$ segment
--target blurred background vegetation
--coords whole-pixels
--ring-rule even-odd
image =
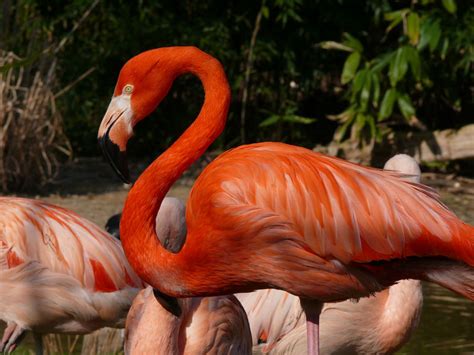
[[[242,143],[269,140],[283,141],[308,147],[355,139],[364,144],[380,141],[392,131],[418,131],[460,127],[474,121],[473,81],[474,45],[474,3],[470,0],[295,0],[227,1],[205,0],[196,1],[56,0],[2,0],[0,49],[14,53],[18,58],[0,66],[0,75],[15,70],[54,73],[47,83],[54,95],[54,103],[63,118],[64,131],[76,156],[99,155],[96,143],[97,127],[108,104],[121,66],[132,56],[147,49],[173,45],[194,45],[215,56],[223,63],[233,90],[233,100],[225,132],[214,145],[214,149],[225,149]],[[196,115],[202,103],[203,93],[198,79],[188,76],[177,80],[171,93],[150,119],[140,125],[131,151],[140,156],[155,156],[180,134]]]

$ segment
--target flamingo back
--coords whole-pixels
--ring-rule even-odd
[[[187,217],[188,230],[199,229],[199,224],[215,225],[220,235],[228,235],[229,239],[235,240],[237,235],[248,236],[247,243],[257,239],[286,240],[291,239],[296,243],[304,245],[304,249],[326,259],[336,258],[344,263],[372,261],[415,256],[443,255],[474,265],[474,228],[462,222],[440,202],[439,197],[434,190],[426,186],[406,181],[403,174],[365,167],[336,158],[322,155],[303,148],[279,143],[261,143],[236,148],[223,154],[208,166],[195,183],[188,202]]]

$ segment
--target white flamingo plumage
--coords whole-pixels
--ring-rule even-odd
[[[123,327],[127,312],[135,295],[144,285],[127,262],[119,241],[103,231],[94,224],[66,209],[36,200],[10,197],[0,197],[0,292],[1,296],[0,309],[0,318],[8,323],[0,344],[0,351],[13,351],[26,331],[32,331],[36,334],[57,333],[84,334],[102,327]],[[41,344],[37,344],[39,353],[42,351]],[[41,336],[35,336],[36,340],[40,340]]]

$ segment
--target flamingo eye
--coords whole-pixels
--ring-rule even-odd
[[[124,86],[122,92],[124,93],[122,94],[126,94],[128,95],[132,93],[134,88],[134,86],[130,84],[128,84]]]

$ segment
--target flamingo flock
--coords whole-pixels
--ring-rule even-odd
[[[174,80],[182,74],[191,73],[201,80],[205,93],[204,103],[196,119],[180,137],[144,171],[129,191],[120,223],[120,242],[90,222],[70,211],[35,200],[0,197],[0,318],[8,323],[0,343],[0,351],[9,353],[15,350],[26,331],[33,331],[37,344],[37,353],[42,353],[41,334],[50,333],[82,334],[107,326],[126,327],[125,353],[130,354],[251,354],[252,348],[276,354],[393,353],[405,343],[418,323],[422,301],[420,280],[434,282],[474,301],[474,228],[458,219],[441,201],[435,191],[419,183],[419,166],[410,158],[400,154],[386,163],[385,171],[362,166],[295,146],[274,142],[258,143],[237,147],[222,154],[206,167],[195,182],[186,205],[177,200],[165,197],[171,186],[194,161],[199,158],[224,129],[230,102],[230,90],[224,70],[218,60],[194,47],[167,47],[144,52],[129,60],[120,72],[111,101],[98,130],[98,139],[105,155],[120,178],[127,182],[126,148],[135,125],[154,111],[167,94]]]

